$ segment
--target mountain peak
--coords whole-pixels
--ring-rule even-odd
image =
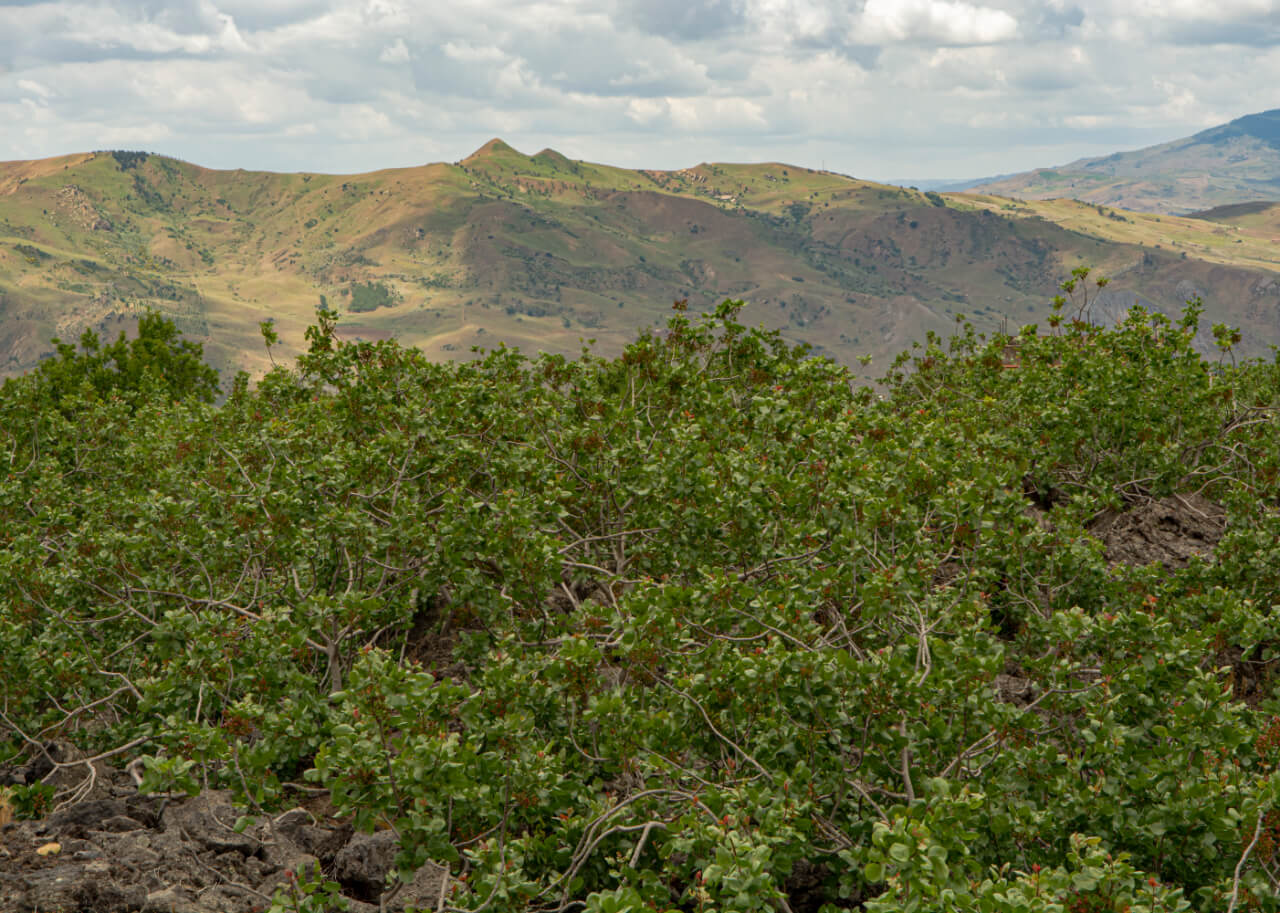
[[[1090,203],[1147,212],[1184,213],[1207,211],[1219,206],[1280,198],[1280,108],[1245,115],[1186,137],[1140,149],[1080,160],[1052,168],[1042,168],[975,186],[976,192],[1035,199],[1070,198]]]
[[[463,159],[463,163],[471,163],[506,153],[520,154],[515,149],[501,139],[495,137],[487,142],[470,155]]]
[[[1274,109],[1240,117],[1225,124],[1205,130],[1190,139],[1195,141],[1213,144],[1218,144],[1236,137],[1252,137],[1276,148],[1280,148],[1280,109]]]
[[[554,173],[568,172],[575,174],[580,173],[580,163],[572,160],[559,151],[548,147],[543,149],[532,157],[532,162],[543,168],[549,168]]]

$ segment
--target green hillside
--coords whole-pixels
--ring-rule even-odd
[[[1134,151],[1078,160],[1069,164],[1010,176],[973,188],[976,192],[1028,199],[1071,198],[1130,210],[1161,213],[1187,213],[1231,204],[1280,199],[1280,108],[1246,116],[1182,139]]]
[[[748,301],[744,317],[848,363],[863,355],[886,356],[929,331],[945,331],[962,312],[986,330],[1043,319],[1059,277],[1083,262],[1116,276],[1116,300],[1177,313],[1190,289],[1204,294],[1211,316],[1244,328],[1246,353],[1280,340],[1272,299],[1257,290],[1278,264],[1274,247],[1220,225],[1209,248],[1170,249],[1150,233],[1128,233],[1124,216],[1073,224],[1069,207],[1023,208],[889,187],[781,164],[705,164],[679,171],[633,171],[571,160],[549,149],[531,157],[495,140],[461,162],[346,176],[215,171],[147,153],[95,153],[0,165],[0,373],[21,373],[51,351],[49,337],[75,338],[86,326],[112,337],[155,308],[204,345],[215,364],[259,374],[269,366],[258,342],[258,323],[273,319],[289,357],[321,301],[343,314],[339,332],[350,338],[398,338],[442,359],[469,358],[472,347],[505,344],[573,355],[588,337],[605,353],[616,353],[638,330],[664,320],[673,300],[686,299],[696,313],[730,297]]]

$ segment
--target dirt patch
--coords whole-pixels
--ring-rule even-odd
[[[1225,512],[1222,507],[1198,494],[1176,495],[1152,501],[1123,513],[1109,512],[1090,525],[1089,531],[1104,542],[1108,562],[1140,567],[1158,562],[1169,570],[1185,568],[1193,557],[1208,558],[1225,531]]]
[[[394,331],[365,325],[349,324],[351,325],[341,325],[335,328],[335,335],[344,340],[351,341],[385,341],[395,337]]]
[[[384,899],[386,911],[400,911],[409,905],[435,910],[447,881],[445,869],[430,863],[418,870],[412,883],[388,890],[397,844],[393,831],[354,835],[349,824],[318,814],[302,806],[258,819],[238,832],[234,825],[245,810],[234,806],[228,791],[208,791],[192,798],[141,795],[128,773],[99,765],[94,768],[92,788],[78,801],[38,821],[10,821],[0,826],[0,913],[59,911],[79,913],[247,913],[268,908],[278,887],[287,890],[297,874],[317,870],[340,883],[352,913],[372,913]],[[9,782],[25,782],[34,771],[30,766],[0,771]],[[72,775],[87,781],[88,765],[58,769],[54,777]]]
[[[113,231],[112,221],[106,218],[84,191],[76,184],[69,184],[62,187],[56,194],[57,207],[72,218],[81,229],[95,231]]]

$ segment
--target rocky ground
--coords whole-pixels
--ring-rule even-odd
[[[260,816],[240,833],[233,826],[244,810],[236,809],[226,791],[209,791],[192,798],[140,795],[129,773],[93,764],[93,782],[80,799],[38,821],[10,821],[0,828],[0,913],[246,913],[268,909],[277,890],[289,891],[298,874],[318,870],[338,883],[352,913],[384,910],[437,909],[445,887],[445,870],[430,864],[417,871],[414,881],[396,891],[386,890],[396,850],[396,834],[389,830],[364,835],[325,815],[322,801],[310,801],[274,816]],[[49,760],[66,760],[69,746],[52,742],[48,757],[23,768],[0,772],[10,782],[49,777],[88,784],[89,764],[76,764],[55,770]]]
[[[1186,567],[1192,557],[1208,558],[1225,530],[1225,513],[1222,507],[1198,494],[1176,494],[1162,499],[1151,501],[1123,513],[1105,513],[1092,524],[1090,532],[1104,543],[1109,562],[1137,566],[1158,563],[1170,570]]]

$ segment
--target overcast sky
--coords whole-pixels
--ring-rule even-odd
[[[24,159],[102,148],[146,149],[214,167],[345,172],[459,159],[494,135],[531,154],[548,145],[573,157],[633,167],[681,168],[702,161],[781,161],[872,178],[965,178],[1019,170],[1169,140],[1247,113],[1280,106],[1280,0],[542,0],[117,0],[113,2],[0,1],[0,159]]]

